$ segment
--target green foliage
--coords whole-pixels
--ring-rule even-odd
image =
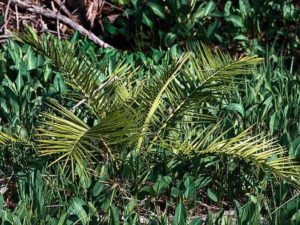
[[[209,104],[213,108],[215,103],[232,90],[235,84],[239,83],[237,76],[249,73],[247,66],[258,63],[260,59],[253,57],[245,57],[235,60],[219,51],[215,53],[211,52],[207,47],[200,45],[194,50],[182,55],[174,64],[165,68],[161,67],[158,74],[150,78],[146,77],[140,80],[131,76],[125,69],[129,66],[117,66],[113,74],[106,74],[106,80],[98,84],[98,78],[102,75],[87,59],[83,54],[80,59],[74,55],[70,43],[57,43],[57,39],[37,39],[34,32],[29,29],[26,34],[16,36],[22,41],[29,44],[49,58],[53,64],[63,73],[68,83],[79,91],[91,112],[97,122],[91,127],[71,112],[58,104],[53,105],[54,109],[60,113],[59,117],[49,114],[45,115],[46,122],[41,126],[38,136],[41,140],[37,146],[43,155],[59,154],[58,158],[53,162],[64,161],[64,168],[69,164],[71,165],[73,178],[77,167],[85,174],[87,165],[91,166],[99,156],[97,152],[108,153],[113,161],[117,161],[119,149],[127,149],[132,143],[136,143],[135,152],[150,151],[154,148],[164,148],[175,154],[183,153],[193,157],[194,153],[201,155],[212,154],[225,155],[251,161],[257,166],[267,169],[277,177],[297,185],[297,177],[299,176],[298,165],[292,158],[284,156],[284,151],[272,141],[256,136],[249,138],[250,133],[246,131],[231,139],[226,139],[226,133],[219,133],[219,125],[203,127],[214,115],[204,110]]]
[[[7,144],[14,143],[8,148],[1,147],[0,154],[2,159],[0,161],[0,174],[6,176],[10,176],[12,171],[16,172],[29,169],[29,165],[38,163],[40,160],[32,156],[37,152],[30,145],[31,138],[37,124],[39,113],[45,109],[46,98],[55,96],[60,97],[65,91],[65,85],[61,75],[52,70],[48,61],[43,56],[38,54],[28,45],[20,45],[12,41],[10,41],[0,49],[0,129],[0,143]],[[1,131],[5,131],[6,135]]]
[[[290,155],[299,157],[300,152],[299,137],[300,132],[299,128],[300,120],[300,114],[298,108],[300,101],[300,90],[299,75],[297,71],[293,71],[293,60],[288,70],[285,66],[286,59],[272,55],[268,55],[264,63],[251,79],[245,81],[244,91],[235,99],[232,99],[231,102],[237,101],[238,103],[227,105],[226,109],[230,111],[234,110],[236,113],[232,114],[228,119],[228,125],[236,127],[238,129],[243,129],[252,124],[257,124],[254,129],[258,132],[264,131],[268,131],[270,134],[279,138],[281,144],[287,147]]]
[[[13,210],[3,208],[0,217],[2,222],[8,224],[72,224],[76,223],[85,224],[157,224],[186,224],[190,225],[201,224],[205,221],[212,225],[231,224],[230,221],[237,220],[239,224],[290,224],[295,225],[299,223],[298,211],[300,206],[299,195],[287,200],[289,190],[283,186],[280,187],[281,191],[277,192],[276,199],[267,198],[270,190],[267,188],[258,193],[256,197],[250,194],[243,206],[239,202],[235,201],[236,217],[225,214],[224,210],[220,210],[216,213],[206,211],[207,219],[196,217],[192,219],[193,211],[197,206],[196,202],[202,202],[204,196],[197,191],[202,190],[204,186],[198,186],[194,197],[186,197],[179,199],[165,194],[157,196],[155,193],[147,195],[140,195],[146,188],[138,189],[137,195],[133,194],[132,190],[135,184],[128,181],[118,174],[114,175],[109,169],[109,165],[101,164],[97,170],[97,180],[93,181],[86,187],[81,186],[77,181],[70,182],[61,171],[60,167],[54,167],[54,176],[45,171],[41,172],[36,170],[31,170],[28,174],[18,173],[18,194],[19,202],[17,207]],[[188,183],[198,182],[191,176],[185,176],[183,188]],[[143,188],[148,183],[156,179],[147,178],[147,181],[139,184]],[[267,204],[265,217],[262,217],[261,211]],[[174,174],[170,173],[173,179],[171,186],[174,185],[175,178]],[[167,202],[162,202],[162,197],[167,198]],[[107,173],[103,173],[104,168],[106,168]],[[182,182],[178,178],[176,182]],[[275,203],[277,207],[271,207]],[[154,175],[153,170],[150,175]],[[170,214],[174,216],[168,218]],[[140,157],[139,160],[144,161]]]
[[[4,173],[6,178],[0,181],[0,190],[7,186],[9,190],[0,195],[0,222],[6,224],[153,224],[230,224],[234,219],[240,224],[299,224],[299,195],[289,184],[296,186],[300,168],[297,162],[273,140],[261,135],[259,131],[268,131],[269,127],[260,125],[270,121],[269,117],[273,112],[272,107],[263,115],[248,112],[242,103],[252,105],[251,101],[239,99],[263,100],[272,96],[274,102],[288,90],[276,76],[294,80],[288,73],[275,67],[276,77],[264,72],[263,67],[257,73],[253,65],[261,60],[252,56],[233,58],[219,51],[214,52],[198,44],[178,56],[173,47],[166,54],[152,49],[147,57],[142,53],[119,52],[111,49],[99,50],[88,42],[75,39],[61,42],[52,37],[37,38],[34,33],[18,37],[27,44],[18,45],[17,49],[27,46],[35,57],[40,57],[47,63],[40,66],[41,75],[47,65],[52,75],[43,84],[43,90],[49,90],[53,85],[55,75],[62,77],[63,89],[56,89],[44,96],[33,113],[29,106],[24,109],[33,123],[28,123],[27,136],[22,136],[8,120],[1,121],[0,143],[4,152],[13,153],[13,160],[23,166],[22,161],[17,158],[24,148],[30,149],[31,153],[25,152],[28,162],[26,168]],[[243,74],[259,74],[249,83],[241,98],[231,95],[243,86]],[[259,82],[261,77],[266,83],[254,92],[261,98],[251,98],[248,90]],[[284,100],[289,109],[298,98],[296,87],[295,93],[290,95],[291,100]],[[285,133],[289,123],[279,123],[278,131]],[[4,50],[5,54],[17,44],[12,41]],[[280,86],[276,92],[267,87],[275,84]],[[237,213],[235,217],[226,213],[234,208]],[[57,98],[44,105],[47,96]],[[35,157],[36,150],[48,157]],[[5,74],[9,79],[13,72],[8,69]],[[42,163],[35,165],[33,159],[39,159]],[[42,75],[37,77],[37,81],[44,80]],[[31,76],[31,69],[24,76]],[[8,157],[0,160],[5,164]],[[14,67],[4,63],[5,68]],[[227,131],[227,126],[235,128]],[[38,52],[32,51],[28,44]],[[297,110],[293,115],[297,119]],[[258,124],[251,127],[258,119]]]
[[[161,47],[169,47],[175,44],[184,44],[188,41],[199,40],[224,46],[227,49],[254,51],[262,54],[265,50],[263,46],[267,43],[274,43],[277,47],[286,46],[285,51],[290,54],[295,55],[299,46],[299,31],[298,27],[300,11],[298,3],[291,1],[272,0],[260,1],[239,0],[231,1],[198,0],[188,1],[175,0],[159,1],[153,0],[149,1],[131,0],[125,9],[123,15],[117,18],[113,24],[104,21],[104,27],[110,40],[112,36],[127,40],[129,46],[140,49],[147,49],[152,46]]]
[[[27,45],[21,46],[14,42],[10,41],[2,50],[0,53],[0,90],[1,94],[0,99],[1,103],[0,114],[2,124],[9,123],[12,131],[24,137],[28,137],[32,130],[31,130],[36,122],[37,116],[47,97],[54,96],[55,93],[62,93],[65,91],[63,79],[59,74],[54,74],[48,63],[43,56],[36,54],[31,47]]]

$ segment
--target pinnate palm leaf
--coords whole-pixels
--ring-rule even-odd
[[[183,141],[177,140],[176,141],[164,139],[162,146],[166,147],[171,151],[177,154],[183,154],[191,156],[200,155],[227,155],[233,158],[237,158],[246,162],[250,162],[258,168],[261,168],[265,171],[269,171],[277,178],[284,180],[297,188],[299,187],[300,173],[300,165],[294,158],[287,156],[284,148],[279,145],[275,139],[271,139],[262,135],[253,136],[250,131],[251,127],[232,138],[226,138],[227,132],[219,133],[220,128],[218,123],[216,126],[206,128],[201,132],[195,130],[193,137],[190,135],[184,137]]]
[[[83,97],[87,102],[87,106],[91,108],[95,116],[101,115],[104,111],[108,112],[112,107],[113,103],[117,103],[119,98],[130,95],[125,89],[120,88],[123,84],[120,80],[124,79],[132,73],[131,66],[120,61],[111,74],[106,69],[101,70],[93,63],[89,59],[85,52],[77,53],[75,45],[65,40],[64,41],[60,41],[52,36],[47,36],[42,38],[38,38],[36,33],[33,29],[28,27],[24,33],[19,33],[15,34],[18,40],[28,44],[44,55],[46,58],[50,59],[51,63],[60,71],[69,85],[82,93]]]
[[[64,169],[67,165],[71,165],[73,173],[75,166],[79,166],[82,171],[86,171],[86,165],[92,166],[95,161],[103,154],[108,153],[114,159],[114,154],[111,150],[111,146],[119,144],[129,143],[135,140],[136,133],[138,122],[137,117],[133,114],[125,111],[122,113],[112,113],[96,125],[92,127],[89,126],[74,114],[59,104],[55,101],[51,101],[51,105],[58,115],[47,113],[43,114],[44,121],[41,123],[37,136],[39,140],[37,147],[41,155],[60,155],[51,164],[64,161]]]
[[[230,91],[235,89],[235,85],[240,82],[239,76],[251,73],[251,66],[259,63],[262,59],[255,57],[243,57],[235,59],[219,51],[213,52],[203,45],[199,44],[198,48],[181,57],[175,65],[166,68],[162,75],[151,78],[146,86],[141,90],[138,102],[142,102],[141,107],[144,107],[147,114],[144,121],[144,130],[150,130],[153,134],[152,141],[155,142],[162,133],[168,133],[177,124],[188,118],[194,125],[205,122],[209,117],[210,122],[214,118],[204,112],[208,104],[214,104],[219,101],[222,96],[226,95]],[[143,138],[141,137],[137,146],[138,151],[142,144]]]
[[[190,156],[215,154],[220,155],[226,155],[254,163],[259,168],[267,169],[276,177],[284,180],[298,187],[300,185],[294,180],[299,180],[299,163],[290,157],[285,156],[285,150],[274,141],[262,136],[251,136],[249,129],[233,138],[228,138],[226,132],[221,133],[218,125],[213,127],[204,125],[204,123],[220,120],[212,111],[217,110],[216,105],[231,91],[236,89],[236,85],[240,83],[240,76],[251,73],[251,66],[260,62],[261,58],[245,56],[235,59],[219,51],[212,51],[200,43],[197,48],[189,51],[181,56],[175,63],[157,67],[156,73],[151,76],[144,77],[140,82],[134,82],[139,79],[133,76],[131,80],[125,77],[131,73],[128,66],[120,64],[113,73],[106,75],[95,67],[84,54],[78,56],[73,45],[67,42],[59,42],[53,38],[38,39],[35,33],[29,29],[24,35],[18,34],[17,37],[22,41],[29,44],[49,58],[56,67],[64,74],[66,79],[74,89],[78,89],[83,95],[99,122],[96,126],[90,127],[74,114],[57,103],[53,107],[60,115],[44,114],[45,120],[39,130],[39,149],[43,155],[61,154],[53,163],[64,160],[66,165],[70,162],[73,171],[76,163],[83,171],[87,164],[91,164],[104,152],[108,152],[113,159],[114,155],[110,147],[122,143],[136,143],[136,151],[149,150],[154,146],[167,148],[175,154],[186,154]],[[99,78],[104,74],[105,82]]]

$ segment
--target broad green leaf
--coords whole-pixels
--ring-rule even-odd
[[[92,182],[91,177],[87,174],[86,174],[82,171],[78,165],[76,165],[76,172],[77,172],[79,177],[80,183],[85,189],[89,188]]]
[[[184,182],[184,185],[186,189],[184,195],[185,198],[191,198],[191,197],[195,196],[196,192],[196,188],[194,180],[193,182],[189,176]]]
[[[237,15],[230,15],[226,17],[225,16],[225,20],[231,22],[233,22],[231,23],[235,26],[233,27],[237,27],[239,28],[244,27],[244,25],[243,21],[241,17]]]
[[[137,205],[138,207],[137,200],[138,199],[134,199],[130,200],[130,201],[126,206],[126,214],[128,214],[128,215],[133,212],[134,209]]]
[[[208,209],[206,221],[205,221],[207,225],[214,225],[213,215],[212,214],[210,210]]]
[[[300,152],[300,136],[298,136],[294,141],[293,139],[290,149],[290,154],[294,156],[297,156]]]
[[[227,1],[224,7],[224,16],[226,17],[230,15],[231,14],[230,11],[232,3],[232,1]]]
[[[22,88],[23,88],[25,83],[24,84],[24,79],[27,75],[28,77],[28,72],[26,66],[23,62],[20,61],[18,68],[18,74],[15,82],[16,84],[16,88],[17,86],[18,93],[20,93]]]
[[[276,112],[275,112],[271,115],[270,119],[269,124],[270,133],[273,134],[274,134],[274,133],[278,128],[279,124],[279,120],[278,116]]]
[[[57,225],[64,225],[66,221],[68,215],[69,214],[66,213],[62,214],[59,220]]]
[[[73,214],[77,216],[80,221],[84,224],[87,224],[88,222],[88,215],[84,208],[85,205],[86,207],[86,202],[80,198],[74,197],[71,201],[71,205],[68,210],[69,214]]]
[[[106,186],[101,182],[97,181],[94,186],[92,190],[92,191],[93,196],[99,196],[101,194],[105,193],[107,191],[108,187]]]
[[[292,21],[296,21],[297,15],[296,17],[297,10],[294,5],[294,4],[289,2],[285,2],[282,11],[283,9],[283,15],[284,19],[290,20]]]
[[[112,36],[118,34],[119,32],[119,30],[113,25],[109,23],[104,23],[105,31],[112,35]]]
[[[192,222],[188,224],[190,225],[202,225],[202,220],[198,218],[194,219],[191,221]]]
[[[134,7],[134,8],[138,8],[140,4],[141,0],[131,0],[131,2]]]
[[[215,223],[218,224],[222,224],[222,218],[224,214],[224,209],[220,209],[214,216]]]
[[[80,34],[78,31],[75,31],[72,36],[70,41],[71,43],[75,43],[79,40]]]
[[[218,27],[220,23],[218,20],[216,20],[208,26],[206,37],[209,38],[211,38],[214,34]]]
[[[151,27],[153,26],[153,22],[151,18],[148,16],[146,12],[143,12],[142,19],[142,21],[146,26]]]
[[[37,58],[34,53],[33,49],[30,47],[29,47],[24,57],[26,65],[27,65],[27,69],[28,71],[33,70],[37,68]]]
[[[240,11],[243,17],[247,17],[250,13],[251,8],[248,0],[239,0],[239,5]]]
[[[179,57],[178,49],[178,45],[176,44],[172,46],[170,50],[170,54],[172,59],[175,60]]]
[[[172,187],[171,190],[171,195],[176,198],[179,197],[180,193],[180,190],[178,188],[174,187]]]
[[[5,225],[14,225],[14,222],[13,215],[10,211],[6,210],[5,210],[1,216],[2,223]]]
[[[216,5],[214,1],[209,1],[206,6],[205,8],[204,15],[204,16],[208,16],[211,12],[212,14],[213,9],[214,11],[216,7]]]
[[[218,199],[216,191],[209,188],[208,188],[207,192],[208,196],[212,201],[217,202],[218,202]]]
[[[205,187],[213,180],[209,177],[202,177],[198,178],[195,182],[195,185],[197,189],[200,189]]]
[[[243,118],[245,116],[245,112],[244,108],[241,104],[235,103],[231,103],[227,105],[226,108],[227,110],[234,111],[238,112]]]
[[[168,176],[163,176],[165,177],[159,176],[158,180],[157,181],[153,186],[153,189],[157,195],[160,195],[166,191],[170,184],[172,180],[172,178]]]
[[[174,43],[177,37],[174,33],[167,33],[164,38],[164,40],[165,46],[169,47],[170,46]]]
[[[155,14],[159,17],[163,19],[165,18],[165,15],[164,10],[162,4],[160,4],[150,1],[152,2],[148,2],[147,5],[151,8],[154,13]]]
[[[105,196],[105,200],[101,206],[101,208],[105,211],[103,212],[108,212],[108,211],[112,205],[113,204],[113,200],[115,197],[116,193],[116,189],[114,188],[109,194]]]
[[[1,217],[4,205],[4,198],[2,194],[0,192],[0,217]]]
[[[294,223],[295,224],[299,224],[300,222],[300,211],[298,208],[298,211],[293,215],[291,219]]]
[[[119,209],[113,205],[110,208],[110,214],[111,216],[110,225],[120,225],[120,221],[119,217],[120,217]]]
[[[95,206],[90,200],[87,205],[88,206],[88,210],[90,215],[95,215],[93,214],[97,213],[98,210]]]
[[[202,18],[204,17],[205,13],[205,4],[200,4],[200,5],[193,15],[193,20],[203,19]]]
[[[49,78],[52,73],[50,72],[52,72],[48,64],[45,65],[44,76],[43,77],[45,82],[48,82]]]
[[[240,34],[238,35],[233,38],[234,40],[243,41],[248,41],[249,40],[248,37],[244,36],[246,35]]]
[[[181,201],[177,206],[175,212],[175,214],[174,219],[172,224],[175,225],[186,225],[187,221],[187,213],[184,205]]]

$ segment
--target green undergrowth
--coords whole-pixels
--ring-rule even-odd
[[[63,162],[48,166],[58,158],[52,155],[40,156],[40,151],[34,143],[40,140],[38,128],[46,129],[43,111],[60,118],[59,113],[49,102],[49,98],[56,100],[90,127],[94,126],[104,113],[97,118],[93,117],[90,108],[85,104],[78,105],[82,98],[77,89],[69,83],[68,77],[46,55],[36,50],[34,46],[10,40],[0,51],[0,131],[13,135],[19,142],[0,147],[0,223],[5,224],[59,224],[102,224],[113,225],[124,224],[183,225],[218,224],[261,224],[296,225],[300,223],[300,199],[297,190],[284,180],[274,178],[272,171],[254,167],[251,161],[244,161],[242,157],[235,158],[225,154],[220,155],[208,154],[207,156],[187,154],[183,152],[175,154],[166,147],[158,146],[138,153],[122,143],[114,150],[115,158],[107,151],[95,160],[86,161],[82,164],[87,169],[87,173],[82,170],[81,164],[67,165]],[[290,157],[299,157],[299,112],[298,108],[300,99],[299,74],[285,64],[284,58],[274,55],[266,57],[263,64],[253,67],[251,74],[238,83],[239,89],[229,92],[229,96],[214,99],[208,103],[218,100],[217,104],[208,113],[219,118],[222,129],[234,128],[220,138],[232,138],[251,126],[251,133],[256,134],[263,132],[279,139],[281,145],[287,148]],[[113,49],[98,49],[92,44],[75,36],[69,41],[77,46],[74,50],[76,56],[85,55],[87,60],[103,73],[98,77],[100,85],[117,70],[120,62],[133,71],[134,76],[141,80],[146,77],[155,84],[160,84],[155,78],[162,70],[177,61],[182,52],[175,48],[165,52],[152,49],[146,55],[142,53],[121,52]],[[178,150],[186,146],[176,143],[173,147]],[[142,140],[146,142],[153,136],[149,135]],[[106,111],[110,113],[109,109],[114,106],[108,104]],[[60,41],[56,40],[55,45],[61,45]],[[234,211],[234,217],[227,214]],[[143,93],[146,99],[149,92]],[[65,113],[63,118],[69,118]],[[153,126],[147,132],[152,132]]]

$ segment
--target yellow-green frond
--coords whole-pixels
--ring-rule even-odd
[[[244,161],[253,163],[257,167],[267,169],[277,178],[284,180],[300,189],[300,183],[296,182],[300,180],[300,164],[294,158],[287,156],[285,149],[278,144],[275,139],[270,139],[265,136],[258,135],[253,137],[248,129],[233,138],[226,138],[226,132],[219,134],[218,136],[214,135],[218,129],[218,126],[214,126],[206,129],[202,132],[198,134],[196,138],[192,139],[188,138],[182,142],[178,141],[170,141],[168,144],[164,143],[164,146],[168,146],[168,149],[177,154],[179,153],[191,156],[200,155],[227,155],[230,157],[237,158]]]
[[[95,116],[99,117],[103,111],[108,112],[114,104],[117,104],[119,100],[122,101],[130,98],[130,93],[122,87],[124,85],[122,81],[132,74],[135,70],[131,71],[132,65],[125,64],[124,62],[120,62],[115,65],[113,70],[111,71],[106,68],[99,69],[96,63],[94,63],[89,59],[88,55],[83,52],[78,52],[75,45],[65,40],[59,41],[54,37],[50,36],[36,38],[36,32],[31,28],[27,28],[24,33],[17,33],[15,35],[18,40],[28,44],[40,52],[47,58],[48,58],[55,68],[61,72],[65,79],[66,83],[70,85],[75,90],[82,94],[82,98],[86,100],[87,106],[91,108]]]
[[[109,147],[122,143],[122,145],[131,144],[136,138],[138,122],[138,117],[134,113],[126,111],[120,112],[115,112],[108,115],[96,125],[92,127],[89,126],[74,114],[59,104],[55,101],[51,101],[50,104],[57,114],[44,113],[43,116],[44,119],[39,127],[37,137],[39,141],[37,147],[41,155],[55,155],[57,156],[51,164],[51,165],[58,162],[64,162],[64,168],[69,164],[72,168],[73,172],[76,165],[82,170],[85,171],[87,165],[92,166],[94,162],[102,156],[102,153],[108,153],[114,160],[114,154]]]
[[[15,143],[20,143],[28,145],[32,145],[32,143],[30,141],[20,137],[20,136],[6,132],[1,132],[0,130],[0,145],[7,145]]]

